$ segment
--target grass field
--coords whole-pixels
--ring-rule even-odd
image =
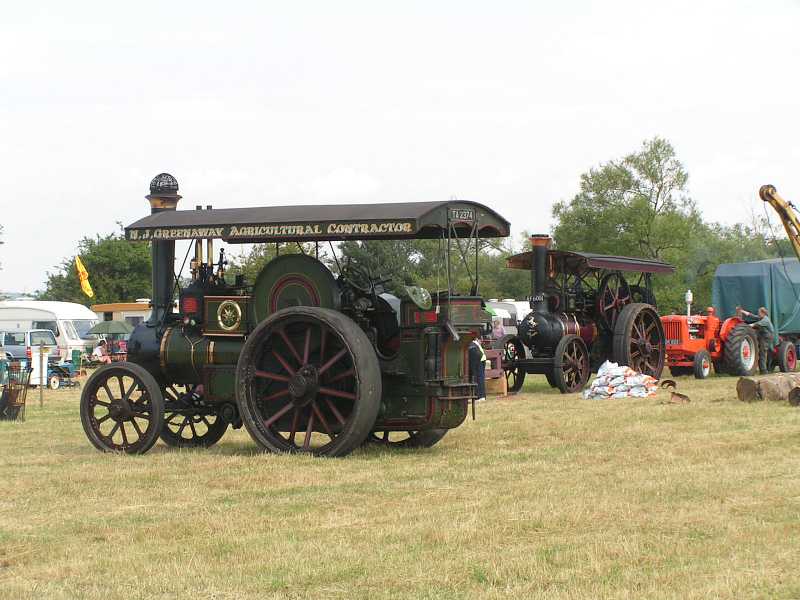
[[[77,392],[47,391],[44,409],[38,406],[38,391],[31,390],[26,423],[0,423],[0,598],[601,598],[800,598],[800,411],[781,404],[742,404],[736,400],[733,378],[680,379],[681,390],[693,397],[690,405],[660,405],[657,399],[594,401],[556,394],[535,378],[523,395],[478,404],[478,418],[449,433],[437,447],[420,451],[367,448],[341,460],[260,454],[243,430],[230,432],[211,450],[177,451],[160,444],[143,457],[104,455],[91,448],[79,424]]]

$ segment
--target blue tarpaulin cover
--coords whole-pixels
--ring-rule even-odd
[[[777,259],[718,265],[712,285],[712,303],[720,317],[727,318],[735,315],[737,305],[755,314],[761,305],[768,309],[770,318],[779,333],[800,333],[800,262],[795,258]]]

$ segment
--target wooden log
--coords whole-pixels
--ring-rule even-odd
[[[758,383],[754,379],[747,377],[741,377],[737,383],[736,389],[738,398],[744,402],[752,402],[761,400]]]
[[[779,373],[762,376],[752,377],[741,377],[737,383],[737,395],[741,401],[750,402],[763,400],[787,402],[793,389],[800,388],[800,373]]]

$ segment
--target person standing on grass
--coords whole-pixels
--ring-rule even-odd
[[[484,401],[486,393],[485,388],[485,377],[486,355],[479,338],[475,338],[470,344],[468,353],[469,363],[469,368],[470,376],[473,382],[477,383],[477,388],[478,402]]]
[[[775,345],[775,329],[769,317],[768,310],[764,307],[760,307],[757,315],[758,320],[749,325],[756,330],[758,334],[759,350],[759,370],[762,375],[768,373],[767,366],[767,358],[769,350]],[[757,316],[748,311],[741,309],[741,315],[755,318]]]

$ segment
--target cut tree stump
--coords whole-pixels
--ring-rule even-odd
[[[800,388],[800,373],[779,373],[762,376],[741,377],[737,383],[737,394],[740,400],[746,402],[751,402],[764,400],[789,402],[792,391],[796,388]],[[798,391],[797,402],[800,403],[800,393]]]
[[[793,406],[800,406],[800,387],[794,387],[789,393],[788,399],[789,403]]]

